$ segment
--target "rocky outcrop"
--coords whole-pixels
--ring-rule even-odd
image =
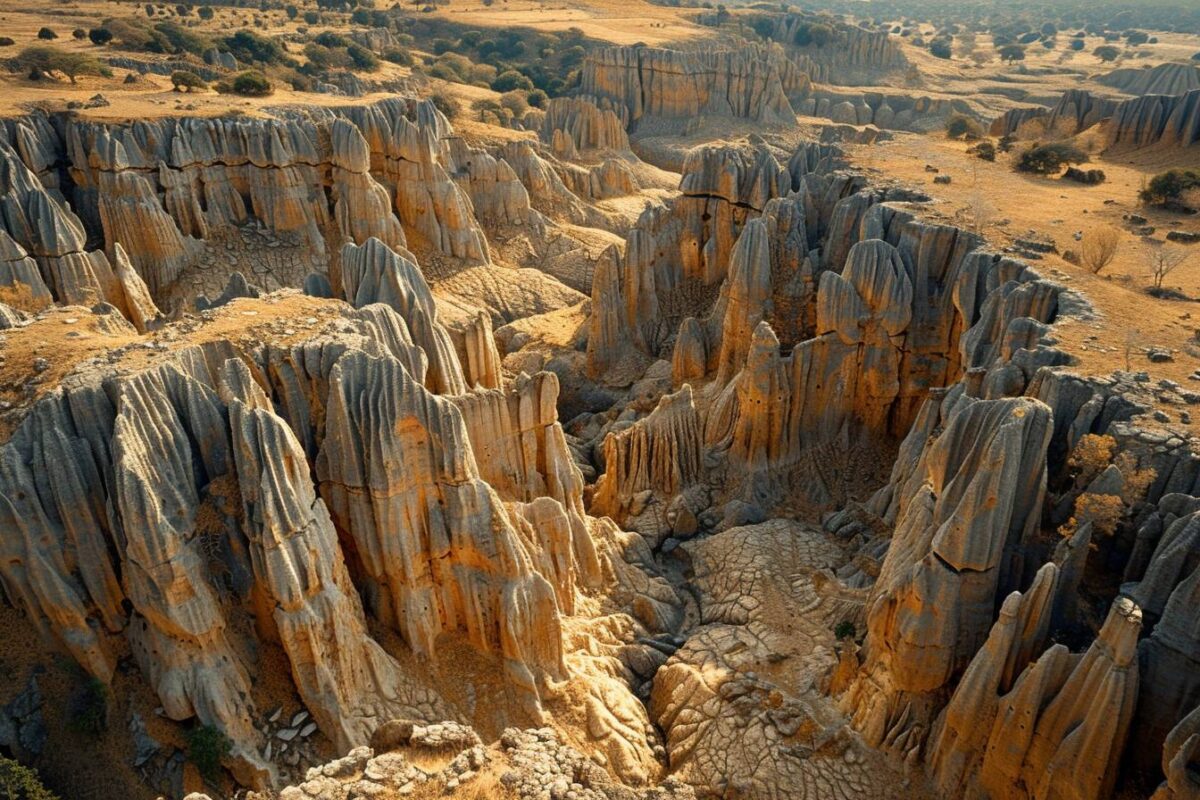
[[[887,518],[895,518],[895,531],[868,603],[866,660],[859,679],[844,702],[867,742],[911,758],[918,757],[935,715],[949,697],[950,688],[986,640],[996,599],[1021,581],[1020,547],[1037,532],[1046,482],[1045,454],[1049,442],[1051,414],[1046,406],[1027,398],[981,401],[953,393],[942,403],[940,435],[930,440],[909,472],[899,461],[892,481],[899,480]],[[929,425],[918,423],[909,437],[916,442],[926,437]],[[939,411],[927,409],[927,416],[936,418]]]
[[[586,95],[612,101],[628,110],[629,125],[635,125],[644,117],[684,119],[705,115],[745,118],[767,123],[790,123],[795,115],[788,101],[778,61],[765,54],[748,51],[680,51],[641,47],[613,47],[589,55],[583,66],[581,88]]]
[[[1179,95],[1200,89],[1200,68],[1186,63],[1168,62],[1149,67],[1116,69],[1106,74],[1097,76],[1096,81],[1129,94],[1138,96],[1153,95]]]
[[[852,24],[835,23],[832,41],[814,44],[806,40],[806,29],[813,24],[829,24],[829,18],[798,14],[771,15],[775,25],[768,37],[782,44],[807,74],[816,82],[849,85],[869,83],[884,73],[905,68],[908,62],[898,41],[884,31],[870,31]]]
[[[624,122],[614,111],[600,108],[586,99],[561,97],[550,100],[546,106],[538,136],[558,156],[569,159],[578,159],[581,153],[592,151],[630,151],[630,146]]]
[[[1157,145],[1169,147],[1187,147],[1200,143],[1200,88],[1183,95],[1168,96],[1158,95],[1148,95],[1119,103],[1114,111],[1109,134],[1109,146],[1113,148],[1133,148]]]

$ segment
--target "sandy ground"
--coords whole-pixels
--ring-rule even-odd
[[[437,8],[436,15],[459,24],[483,27],[527,27],[545,31],[561,31],[578,27],[589,38],[625,45],[641,42],[655,45],[711,35],[711,30],[690,22],[688,17],[696,13],[697,9],[681,9],[655,5],[645,0],[579,0],[569,3],[539,2],[535,0],[500,0],[488,8],[481,0],[470,0],[461,5],[457,2]]]

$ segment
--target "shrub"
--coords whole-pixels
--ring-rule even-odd
[[[15,45],[15,41],[11,37],[3,36],[0,39],[0,47],[7,47]]]
[[[856,627],[854,623],[850,621],[842,621],[837,624],[834,629],[834,634],[837,640],[842,640],[856,637]]]
[[[1000,48],[998,52],[1002,60],[1006,62],[1013,63],[1024,60],[1026,56],[1024,47],[1017,44],[1010,44]]]
[[[212,43],[205,37],[172,22],[163,22],[155,26],[154,30],[166,44],[168,48],[178,53],[191,53],[195,55],[200,55],[211,47]]]
[[[527,94],[527,101],[530,106],[536,108],[543,108],[549,100],[547,93],[540,89],[535,88]]]
[[[980,136],[982,133],[982,128],[978,122],[968,116],[957,114],[948,119],[946,126],[947,135],[951,138],[957,139],[969,136],[973,138]]]
[[[1084,50],[1085,46],[1085,42],[1081,39],[1072,39],[1069,45],[1070,49],[1074,51],[1080,51]]]
[[[1154,176],[1149,182],[1146,188],[1140,191],[1139,196],[1143,203],[1152,205],[1169,206],[1177,205],[1182,201],[1184,193],[1192,189],[1200,188],[1200,171],[1193,170],[1173,169]]]
[[[254,62],[269,64],[279,63],[283,59],[285,52],[281,44],[275,39],[262,36],[249,31],[240,31],[224,39],[224,45],[239,61],[247,63]]]
[[[173,87],[175,91],[183,91],[204,90],[208,88],[207,83],[198,75],[193,72],[186,70],[178,70],[173,72],[170,77]]]
[[[289,20],[295,20],[299,13],[299,9],[294,5],[290,4],[285,7],[285,13]]]
[[[0,797],[10,800],[58,800],[57,796],[52,793],[44,787],[35,771],[21,765],[13,760],[0,756]]]
[[[73,38],[77,40],[81,40],[86,39],[88,35],[87,31],[81,28],[75,28],[72,33]]]
[[[1125,506],[1119,496],[1094,494],[1086,492],[1075,499],[1074,517],[1078,525],[1087,522],[1092,522],[1094,532],[1102,536],[1109,537],[1115,533],[1117,526],[1125,513]]]
[[[529,90],[534,88],[532,82],[524,75],[514,70],[510,69],[499,73],[495,79],[491,84],[491,88],[495,91],[502,93],[508,92],[517,89]]]
[[[383,51],[382,58],[385,60],[403,66],[412,66],[414,62],[412,55],[407,49],[400,47],[389,47]]]
[[[1069,164],[1083,163],[1088,161],[1088,155],[1076,146],[1065,142],[1058,142],[1043,145],[1035,144],[1022,154],[1016,166],[1017,171],[1027,172],[1043,175],[1056,174]]]
[[[1120,55],[1120,51],[1117,47],[1110,45],[1103,45],[1096,48],[1092,53],[1103,62],[1110,62],[1116,60]]]
[[[347,48],[347,52],[356,69],[367,71],[374,71],[378,70],[380,62],[378,57],[372,52],[363,46],[356,44],[352,44]]]
[[[202,20],[212,20],[215,14],[214,9],[210,6],[205,5],[199,8],[197,13]]]
[[[88,675],[72,692],[68,700],[68,709],[69,727],[76,732],[97,736],[107,728],[108,716],[108,696],[107,687],[98,679]]]
[[[457,99],[447,93],[440,91],[435,91],[430,97],[431,103],[448,119],[452,120],[458,116],[461,112],[461,105]]]
[[[950,40],[944,39],[939,39],[932,42],[930,46],[930,53],[936,57],[943,59],[950,59],[952,55],[952,46]]]
[[[268,96],[273,93],[274,87],[266,77],[261,72],[250,70],[238,74],[233,80],[231,86],[233,93],[244,96],[257,97]]]
[[[303,15],[304,22],[310,25],[318,24],[320,22],[321,18],[319,13],[315,11],[306,11]]]
[[[994,162],[996,158],[996,147],[991,141],[982,141],[972,147],[969,151],[982,160]]]
[[[84,53],[66,52],[50,46],[31,46],[21,51],[17,58],[18,63],[30,70],[31,76],[58,72],[68,77],[71,83],[75,83],[78,75],[104,75],[107,69],[93,56]]]
[[[1084,434],[1076,444],[1068,458],[1067,466],[1075,475],[1077,486],[1086,486],[1110,464],[1116,447],[1116,440],[1110,435]]]
[[[214,782],[219,778],[221,761],[231,751],[231,742],[220,730],[208,725],[202,725],[191,729],[186,733],[187,745],[187,757],[205,779]]]
[[[42,27],[37,34],[37,39],[48,41],[58,38],[56,33],[48,27]]]
[[[103,46],[112,40],[113,36],[112,32],[108,28],[101,27],[92,29],[88,32],[88,37],[92,43],[98,46]]]
[[[1086,232],[1081,242],[1080,253],[1081,264],[1094,274],[1098,274],[1113,261],[1119,248],[1121,240],[1121,233],[1114,227],[1103,227]]]
[[[517,90],[503,94],[499,101],[501,106],[509,110],[512,114],[514,118],[520,119],[528,111],[529,105],[524,92]]]

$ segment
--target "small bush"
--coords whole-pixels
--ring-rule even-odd
[[[88,33],[88,37],[92,43],[98,46],[104,46],[112,40],[113,36],[112,32],[108,28],[101,27],[92,29]]]
[[[356,69],[364,71],[375,71],[379,69],[380,60],[373,52],[362,46],[357,44],[352,44],[347,48],[347,52]]]
[[[274,88],[270,81],[260,72],[251,70],[237,74],[231,84],[232,92],[239,95],[251,97],[259,97],[268,96],[273,93]]]
[[[932,42],[930,46],[930,53],[938,58],[945,59],[950,59],[952,56],[952,45],[950,40],[946,39],[939,39]]]
[[[202,20],[212,20],[215,14],[214,9],[210,6],[205,5],[199,8],[197,13]]]
[[[1001,59],[1006,62],[1013,63],[1024,60],[1026,56],[1025,49],[1023,46],[1016,44],[1010,44],[1000,48],[998,52]]]
[[[491,82],[491,87],[495,92],[505,93],[518,89],[529,90],[534,88],[532,82],[524,75],[514,70],[510,69],[499,73],[495,79]]]
[[[450,120],[455,119],[461,112],[461,105],[457,99],[445,92],[437,91],[430,96],[430,100],[437,109]]]
[[[45,788],[35,771],[21,765],[15,761],[0,756],[0,798],[7,800],[58,800],[57,796]]]
[[[53,30],[48,27],[42,27],[37,34],[37,38],[40,40],[50,41],[58,38],[57,34]]]
[[[1044,175],[1056,174],[1062,171],[1063,167],[1069,164],[1083,163],[1088,161],[1088,155],[1076,146],[1065,142],[1057,142],[1043,145],[1035,144],[1022,154],[1016,166],[1018,171]]]
[[[996,158],[996,147],[991,141],[982,141],[972,147],[969,151],[977,157],[984,161],[994,162]]]
[[[835,626],[834,633],[836,639],[841,640],[854,638],[856,635],[856,627],[854,623],[850,621],[842,621]]]
[[[7,47],[15,45],[15,41],[10,37],[4,36],[0,38],[0,47]]]
[[[208,725],[200,725],[188,731],[186,735],[187,743],[187,757],[205,779],[214,782],[220,777],[221,760],[231,751],[231,742],[220,730]]]
[[[98,678],[87,676],[72,692],[68,701],[68,709],[69,727],[74,731],[92,736],[98,736],[107,728],[108,716],[108,695],[107,688]]]
[[[193,72],[186,70],[178,70],[173,72],[170,77],[173,87],[175,91],[183,91],[204,90],[208,88],[207,83],[198,75]]]
[[[306,24],[313,25],[317,24],[321,21],[321,17],[319,13],[315,11],[304,11],[303,18]]]
[[[968,116],[956,114],[947,121],[946,127],[947,135],[951,138],[958,139],[966,137],[975,138],[983,134],[982,128],[978,122]]]
[[[86,30],[81,28],[75,28],[72,33],[72,37],[76,40],[82,40],[87,38],[88,34]]]
[[[17,57],[17,61],[25,68],[30,70],[31,77],[40,77],[44,74],[57,72],[67,76],[72,84],[78,75],[104,75],[108,69],[92,56],[85,53],[63,51],[51,46],[27,46]]]
[[[289,20],[294,20],[298,16],[299,12],[298,8],[294,5],[290,4],[285,7],[285,13]]]
[[[529,106],[536,108],[544,108],[549,99],[547,93],[540,89],[534,89],[528,93],[526,98]]]
[[[412,55],[407,49],[400,47],[388,47],[382,54],[382,58],[387,61],[403,66],[412,66],[414,62]]]
[[[1107,63],[1116,60],[1120,55],[1120,49],[1111,45],[1103,45],[1096,48],[1092,53],[1103,62]]]

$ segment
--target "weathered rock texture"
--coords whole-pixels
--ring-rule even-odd
[[[1110,146],[1115,148],[1157,145],[1176,147],[1188,147],[1200,143],[1200,88],[1181,95],[1147,95],[1123,102],[1117,106],[1113,114],[1109,138]]]

